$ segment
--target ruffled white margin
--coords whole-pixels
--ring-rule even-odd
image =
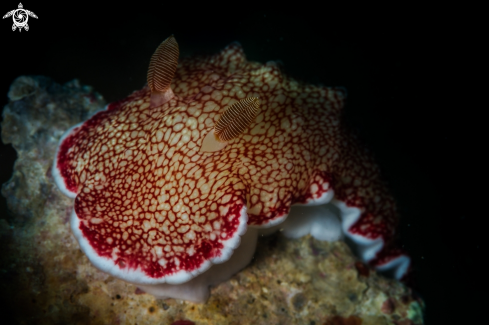
[[[59,171],[58,166],[58,156],[61,145],[66,138],[70,136],[73,132],[73,130],[79,127],[85,123],[83,122],[72,127],[65,132],[60,139],[57,148],[55,155],[54,162],[52,168],[52,175],[54,179],[56,184],[62,193],[67,196],[74,199],[76,196],[78,194],[67,189],[64,179],[61,175],[60,169]]]
[[[264,227],[259,232],[266,235],[280,229],[286,237],[293,238],[300,238],[310,233],[316,239],[324,241],[334,241],[346,238],[348,243],[351,244],[353,249],[357,255],[363,262],[367,263],[374,259],[376,255],[385,245],[384,240],[380,237],[372,239],[350,232],[350,228],[357,222],[362,213],[361,209],[354,207],[349,207],[343,202],[334,198],[334,191],[331,189],[323,194],[318,199],[312,200],[304,204],[297,204],[292,206],[289,214],[279,218],[284,221],[279,224],[275,223],[272,228]],[[374,266],[378,271],[390,275],[394,278],[400,280],[407,272],[411,262],[409,256],[403,254],[389,260],[383,264]]]
[[[168,275],[163,278],[153,278],[148,276],[140,269],[121,269],[114,261],[119,256],[119,252],[117,248],[112,252],[112,258],[108,258],[99,256],[88,241],[84,236],[80,228],[81,221],[73,209],[70,220],[71,228],[82,250],[93,264],[99,269],[116,277],[135,284],[159,284],[163,283],[178,284],[186,282],[209,269],[214,264],[220,264],[230,259],[233,254],[234,250],[240,246],[241,237],[246,233],[248,217],[246,211],[246,207],[243,207],[240,212],[238,229],[232,237],[222,242],[224,247],[221,251],[221,255],[206,261],[199,267],[191,271],[182,270],[170,275]]]

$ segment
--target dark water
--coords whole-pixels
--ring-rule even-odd
[[[110,102],[124,97],[144,85],[149,58],[159,43],[171,34],[175,35],[180,45],[181,56],[202,52],[214,53],[232,41],[240,41],[249,60],[260,61],[281,60],[287,73],[305,81],[333,86],[344,86],[348,92],[346,111],[347,120],[374,154],[397,201],[402,218],[400,230],[405,248],[411,253],[417,281],[417,290],[427,303],[426,324],[471,324],[483,302],[475,297],[483,271],[477,262],[481,260],[484,228],[473,227],[474,214],[472,206],[483,203],[474,186],[479,178],[477,162],[473,157],[470,121],[475,116],[464,113],[463,107],[454,115],[442,100],[458,89],[439,89],[444,75],[439,73],[453,68],[453,62],[446,68],[440,66],[440,59],[448,53],[450,30],[434,27],[432,12],[382,7],[383,13],[374,8],[353,14],[352,9],[296,8],[288,13],[257,8],[243,3],[241,11],[229,8],[221,13],[208,9],[199,13],[141,3],[124,8],[81,5],[66,7],[30,2],[23,7],[36,13],[40,19],[29,18],[30,31],[11,32],[12,19],[2,20],[0,26],[2,48],[1,105],[6,105],[9,84],[19,75],[46,75],[61,83],[77,78],[84,84],[91,85]],[[16,154],[11,147],[0,144],[0,183],[8,181]],[[7,211],[4,198],[0,197],[1,217],[13,222]],[[4,13],[17,7],[17,3],[11,2],[0,6]]]

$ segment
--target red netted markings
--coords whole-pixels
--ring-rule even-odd
[[[340,127],[340,114],[346,97],[342,89],[306,85],[283,75],[275,63],[261,64],[247,61],[239,44],[233,43],[215,56],[184,59],[179,64],[171,85],[174,96],[162,106],[150,107],[150,91],[147,87],[112,105],[70,132],[62,141],[58,150],[56,166],[67,191],[76,195],[75,210],[84,236],[97,255],[112,261],[121,269],[140,270],[149,278],[162,278],[181,272],[191,272],[206,267],[207,261],[221,257],[228,242],[237,238],[239,229],[246,220],[242,211],[246,205],[249,225],[265,225],[285,217],[293,203],[306,203],[319,198],[332,189],[338,199],[364,212],[350,230],[369,238],[390,238],[394,232],[396,216],[394,203],[379,180],[378,170],[367,154],[356,146],[353,138]],[[203,139],[214,127],[219,118],[228,107],[239,101],[251,97],[260,99],[260,108],[254,121],[222,150],[215,152],[199,152]]]
[[[150,277],[157,278],[183,270],[196,270],[207,260],[219,255],[225,241],[236,235],[243,203],[241,187],[235,178],[237,174],[229,164],[217,167],[218,162],[211,158],[199,157],[197,142],[199,138],[195,133],[197,126],[192,115],[180,110],[176,101],[172,112],[155,111],[148,113],[148,90],[132,94],[132,100],[119,107],[96,114],[93,118],[81,126],[65,141],[73,144],[69,150],[58,155],[58,164],[71,166],[70,183],[76,183],[75,212],[81,221],[80,227],[85,236],[99,256],[109,258],[122,268],[140,268]]]
[[[342,158],[338,163],[335,169],[335,198],[344,202],[349,206],[358,207],[362,209],[362,213],[359,219],[349,230],[350,233],[359,235],[371,239],[382,238],[388,245],[393,239],[398,221],[395,203],[380,178],[380,172],[377,166],[365,149],[358,145],[356,139],[351,137],[344,137],[338,144]]]

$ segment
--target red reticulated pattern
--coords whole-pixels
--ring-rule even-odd
[[[394,203],[379,180],[379,172],[370,158],[340,126],[341,109],[344,103],[344,92],[340,89],[303,84],[283,75],[275,63],[261,64],[247,61],[239,44],[234,43],[215,56],[185,59],[180,62],[172,83],[175,98],[160,107],[149,109],[150,92],[147,87],[130,95],[127,99],[109,105],[108,109],[95,115],[65,139],[60,148],[57,163],[68,189],[76,193],[75,210],[82,222],[81,229],[98,255],[113,259],[121,268],[141,268],[148,276],[158,278],[182,270],[195,270],[206,260],[219,255],[226,239],[236,236],[241,208],[246,203],[250,225],[262,225],[287,214],[292,203],[305,203],[320,196],[333,187],[337,198],[352,206],[363,208],[364,213],[350,231],[372,238],[381,237],[388,239],[393,235],[396,218]],[[225,109],[237,101],[249,97],[259,97],[260,109],[254,123],[221,151],[212,153],[198,153],[205,135],[210,132]]]

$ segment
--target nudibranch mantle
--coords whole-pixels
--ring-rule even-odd
[[[282,229],[287,236],[296,237],[309,233],[322,240],[335,240],[344,236],[357,245],[360,258],[381,270],[391,270],[396,278],[404,277],[409,267],[409,257],[394,246],[394,237],[398,220],[394,202],[380,179],[377,165],[341,124],[341,110],[345,101],[345,90],[304,84],[284,75],[274,61],[263,64],[247,61],[240,44],[232,43],[219,53],[208,57],[187,58],[178,63],[169,91],[159,107],[152,104],[152,90],[147,86],[123,100],[110,104],[86,121],[69,129],[60,141],[53,167],[55,181],[63,193],[75,199],[71,220],[71,227],[82,249],[96,267],[160,297],[173,297],[204,302],[208,295],[208,287],[224,280],[248,264],[252,257],[259,231]],[[200,152],[202,143],[227,108],[238,102],[251,97],[259,99],[259,108],[255,120],[239,135],[216,152]],[[188,293],[189,287],[199,287],[200,293]]]

